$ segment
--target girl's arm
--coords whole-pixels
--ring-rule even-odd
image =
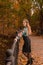
[[[15,39],[16,41],[22,37],[23,33],[23,31],[22,31],[20,32],[19,32]]]
[[[25,30],[23,28],[23,30],[19,32],[15,39],[17,42],[17,39],[19,39],[25,34]]]
[[[18,36],[21,37],[22,37],[22,36],[26,31],[23,29],[22,31],[18,33]]]
[[[29,35],[32,35],[32,32],[31,27],[32,26],[28,25],[28,29]]]

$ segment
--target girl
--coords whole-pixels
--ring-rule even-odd
[[[24,43],[22,51],[24,55],[28,58],[27,64],[26,65],[30,64],[31,65],[32,64],[31,51],[31,42],[29,36],[29,35],[33,34],[31,32],[31,28],[29,24],[29,21],[26,19],[24,19],[23,22],[23,27],[24,27],[22,32],[18,33],[19,38],[20,37],[23,37]]]
[[[32,64],[31,51],[31,42],[29,36],[30,35],[32,34],[30,24],[29,26],[29,21],[26,19],[24,19],[23,22],[24,30],[23,28],[24,32],[23,30],[22,35],[24,41],[23,50],[22,50],[24,54],[28,59],[27,64],[25,65]]]

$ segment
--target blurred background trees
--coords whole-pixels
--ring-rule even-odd
[[[33,13],[32,19],[33,19],[34,23],[33,25],[35,26],[36,25],[36,28],[35,29],[38,34],[43,34],[43,0],[32,0],[32,9],[34,12]],[[35,20],[37,23],[35,24]],[[34,25],[35,24],[35,25]]]
[[[38,34],[43,34],[43,0],[0,0],[0,34],[4,34],[9,35],[14,33],[15,31],[16,30],[20,27],[22,26],[22,22],[24,18],[27,18],[30,22],[31,28],[32,26],[32,31],[37,33]]]
[[[13,37],[16,30],[17,30],[19,27],[22,27],[22,22],[24,18],[27,18],[29,20],[33,33],[39,34],[38,35],[40,35],[43,34],[43,0],[0,0],[0,35],[2,36],[0,37],[0,63],[1,65],[5,65],[5,62],[4,59],[5,59],[5,51],[6,51],[6,49],[11,48],[13,42],[12,41],[14,40],[12,38],[8,38],[9,35],[11,35]],[[7,36],[3,36],[3,35],[7,35]],[[1,34],[2,34],[2,35]],[[2,38],[1,38],[2,37]],[[7,38],[6,38],[7,37]],[[10,45],[9,45],[10,44]]]

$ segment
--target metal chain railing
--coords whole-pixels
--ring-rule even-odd
[[[9,65],[17,65],[18,56],[19,46],[19,42],[20,38],[21,37],[17,36],[16,37],[14,40],[14,42],[11,48],[12,49],[7,49],[6,54],[6,63],[4,64]]]

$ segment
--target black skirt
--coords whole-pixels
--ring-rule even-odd
[[[23,47],[22,52],[29,53],[31,52],[31,42],[29,37],[27,36],[23,36],[24,43]]]

